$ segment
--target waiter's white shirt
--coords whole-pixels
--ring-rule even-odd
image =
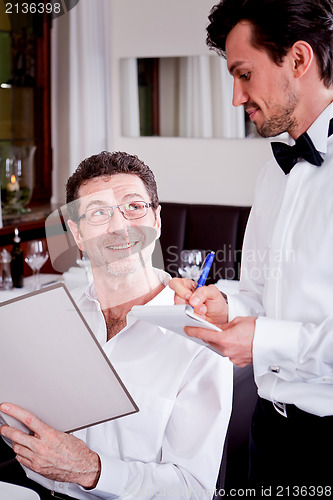
[[[62,483],[51,481],[25,468],[27,476],[50,489],[82,500],[105,499],[196,499],[211,498],[214,492],[232,405],[232,365],[229,360],[175,333],[133,318],[130,313],[127,318],[127,326],[113,338],[107,342],[106,324],[92,284],[87,291],[73,294],[78,306],[114,367],[139,408],[138,413],[75,432],[74,435],[86,442],[88,446],[100,455],[102,467],[101,476],[95,489],[88,491],[72,483]],[[148,305],[174,304],[174,292],[167,286]],[[171,277],[159,270],[159,280],[166,286]]]
[[[319,416],[333,415],[333,136],[327,138],[329,122],[333,115],[332,103],[318,118],[307,132],[318,150],[325,160],[321,167],[316,167],[303,160],[298,162],[288,176],[284,174],[274,158],[266,164],[260,173],[256,187],[254,204],[250,215],[243,246],[240,294],[229,296],[229,321],[237,316],[258,315],[253,345],[253,367],[259,395],[268,400],[294,404],[301,409]]]

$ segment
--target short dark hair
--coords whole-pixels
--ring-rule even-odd
[[[226,39],[230,31],[242,20],[249,21],[253,27],[253,37],[252,42],[255,47],[265,49],[277,66],[281,64],[288,51],[296,41],[303,40],[310,44],[317,59],[321,78],[328,89],[333,83],[333,4],[332,0],[221,0],[219,4],[215,5],[212,9],[209,16],[210,23],[207,28],[207,45],[226,58],[225,49]]]
[[[122,173],[136,175],[142,180],[150,197],[150,201],[154,210],[159,206],[159,202],[156,183],[154,175],[150,168],[135,155],[131,155],[125,152],[114,152],[102,151],[101,153],[92,156],[82,161],[74,172],[69,178],[66,185],[66,201],[68,208],[68,212],[72,220],[77,220],[78,215],[77,210],[77,203],[72,203],[80,197],[78,195],[80,187],[91,179],[106,176],[110,176]]]

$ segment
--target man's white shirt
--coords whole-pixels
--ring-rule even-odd
[[[113,338],[107,342],[106,324],[92,284],[87,291],[73,294],[79,308],[102,347],[139,408],[138,413],[75,432],[74,434],[100,455],[102,467],[101,475],[96,488],[88,491],[72,483],[60,483],[49,480],[25,468],[28,477],[57,492],[84,500],[124,498],[147,499],[159,498],[168,499],[196,499],[211,498],[214,492],[232,405],[232,365],[229,360],[172,332],[128,316],[127,326]],[[148,305],[173,304],[174,292],[167,286]],[[170,278],[165,272],[158,271],[161,282],[166,285]]]
[[[240,293],[229,297],[229,321],[237,316],[258,315],[253,345],[253,362],[255,378],[260,396],[269,400],[294,404],[302,410],[321,416],[333,414],[333,267],[332,263],[333,249],[333,136],[327,139],[329,122],[333,115],[332,103],[318,118],[307,132],[325,160],[321,167],[316,167],[303,160],[296,164],[289,175],[285,175],[274,159],[267,163],[260,173],[256,187],[255,198],[244,239]]]

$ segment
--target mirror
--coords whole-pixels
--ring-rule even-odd
[[[122,135],[129,137],[148,136],[205,138],[233,138],[260,137],[255,126],[248,118],[242,106],[235,108],[232,104],[233,80],[228,71],[225,59],[216,55],[151,58],[128,58],[120,60]]]

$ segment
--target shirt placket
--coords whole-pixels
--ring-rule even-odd
[[[280,210],[276,220],[270,247],[270,267],[269,290],[269,300],[270,316],[280,320],[283,316],[282,305],[282,293],[285,268],[285,260],[288,253],[292,250],[289,246],[289,240],[288,235],[294,224],[294,219],[297,212],[297,206],[299,197],[302,187],[302,183],[305,173],[301,170],[303,165],[299,164],[294,167],[289,176]]]

